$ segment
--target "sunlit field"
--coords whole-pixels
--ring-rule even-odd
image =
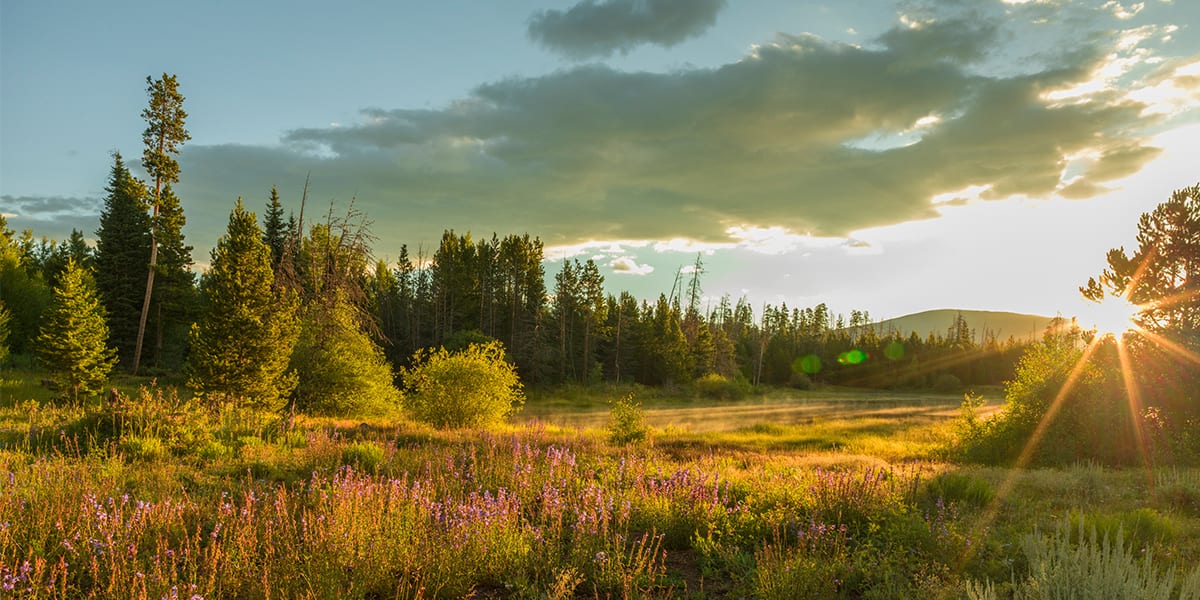
[[[1114,470],[1087,463],[1049,471],[962,467],[946,462],[962,398],[834,390],[803,392],[776,390],[734,402],[703,401],[660,390],[644,391],[648,438],[630,445],[611,443],[606,405],[634,388],[536,391],[508,425],[489,431],[437,431],[397,416],[355,421],[276,416],[235,410],[197,411],[168,388],[140,388],[147,379],[122,382],[130,401],[115,407],[54,405],[33,372],[8,371],[0,386],[0,585],[6,598],[457,598],[990,597],[1024,580],[1038,548],[1054,550],[1055,537],[1097,534],[1137,557],[1153,556],[1148,573],[1195,597],[1200,580],[1193,567],[1200,559],[1200,471],[1193,469]]]

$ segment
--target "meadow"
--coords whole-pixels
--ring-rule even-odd
[[[122,378],[117,396],[82,404],[56,403],[36,372],[12,368],[0,374],[0,596],[19,598],[958,598],[1051,597],[1053,590],[1097,588],[1113,597],[1197,598],[1200,589],[1200,469],[1154,468],[1110,469],[1086,462],[1059,469],[1022,470],[957,464],[952,458],[962,396],[834,390],[757,392],[737,401],[705,400],[688,392],[613,385],[530,390],[528,403],[507,425],[489,430],[438,431],[395,414],[361,421],[272,414],[228,407],[205,408],[170,381]],[[632,393],[649,428],[644,440],[616,444],[609,420],[611,402]],[[984,412],[1000,406],[1000,392],[988,391]]]

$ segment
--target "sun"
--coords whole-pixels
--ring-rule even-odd
[[[1080,325],[1086,328],[1094,328],[1099,336],[1104,336],[1110,335],[1119,337],[1138,328],[1135,319],[1142,309],[1122,296],[1110,296],[1098,303],[1089,303],[1089,308],[1079,317]]]

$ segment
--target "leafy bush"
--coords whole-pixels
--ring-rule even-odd
[[[751,390],[750,384],[740,373],[732,378],[713,373],[708,373],[693,382],[694,389],[701,397],[720,400],[739,400],[745,397]]]
[[[121,440],[120,445],[121,452],[129,459],[139,461],[153,462],[164,458],[169,454],[162,440],[156,437],[127,436]]]
[[[502,422],[524,402],[522,386],[514,366],[505,360],[505,350],[499,341],[485,344],[472,344],[460,352],[451,353],[443,348],[419,351],[413,357],[413,366],[403,372],[403,378],[411,393],[406,400],[406,407],[414,418],[440,428],[484,427]]]
[[[627,444],[644,441],[647,437],[650,429],[640,403],[634,401],[632,393],[612,403],[608,424],[609,436],[611,442],[615,444]]]
[[[328,304],[314,303],[305,310],[297,343],[291,358],[290,369],[296,372],[298,379],[295,391],[296,407],[305,413],[342,416],[356,416],[387,413],[400,403],[400,392],[394,387],[392,370],[379,346],[363,331],[356,319],[354,307],[340,293]]]

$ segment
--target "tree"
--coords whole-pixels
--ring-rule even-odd
[[[1139,326],[1152,332],[1180,334],[1194,344],[1200,328],[1200,184],[1175,191],[1169,200],[1157,206],[1152,212],[1143,214],[1138,222],[1138,250],[1130,257],[1123,248],[1110,250],[1107,255],[1108,266],[1098,278],[1090,278],[1086,286],[1080,288],[1081,293],[1090,300],[1101,302],[1108,296],[1124,298],[1140,308],[1135,320]]]
[[[45,284],[40,271],[31,261],[31,257],[22,240],[17,240],[12,230],[8,229],[6,217],[0,213],[0,300],[8,309],[10,316],[8,345],[12,354],[26,353],[37,334],[42,313],[50,303],[52,297],[50,288]]]
[[[413,358],[413,367],[403,372],[404,381],[411,391],[406,403],[414,418],[440,428],[482,427],[503,422],[524,400],[521,382],[513,366],[505,358],[505,349],[499,341],[484,344],[473,344],[460,352],[452,353],[443,348],[418,352]]]
[[[148,125],[143,134],[144,150],[142,163],[147,172],[155,181],[151,196],[152,218],[150,232],[150,253],[147,280],[134,350],[132,372],[137,373],[146,325],[151,306],[151,300],[157,268],[158,248],[156,227],[162,203],[164,186],[179,181],[179,164],[171,155],[178,154],[180,145],[191,138],[184,126],[187,114],[183,109],[184,97],[179,93],[175,76],[164,73],[158,81],[147,76],[147,92],[149,96],[149,106],[141,113]]]
[[[95,278],[109,318],[111,341],[116,348],[120,362],[127,367],[132,365],[138,330],[139,304],[145,290],[144,267],[149,263],[150,249],[150,218],[146,211],[145,186],[130,174],[119,153],[113,152],[113,163],[106,192],[105,204],[100,216],[100,226],[96,232]]]
[[[240,197],[230,216],[227,232],[212,251],[210,269],[200,283],[205,309],[198,323],[192,326],[189,338],[191,349],[187,371],[190,386],[217,399],[230,399],[242,404],[268,408],[278,408],[295,387],[296,375],[287,369],[298,331],[295,313],[297,301],[291,289],[275,287],[270,261],[270,250],[264,243],[254,213],[244,210]]]
[[[91,394],[100,392],[116,361],[115,351],[108,346],[108,329],[105,319],[105,312],[97,294],[94,281],[82,267],[70,260],[53,291],[54,298],[44,317],[40,333],[36,341],[37,354],[44,365],[57,373],[57,377],[70,389],[73,398],[78,399],[80,393]]]
[[[289,224],[283,218],[283,208],[278,194],[277,187],[273,185],[271,191],[266,212],[263,219],[263,240],[271,250],[273,268],[278,270],[289,235]]]
[[[166,363],[177,366],[182,359],[188,329],[195,315],[196,298],[191,255],[192,247],[186,244],[182,229],[186,222],[179,200],[174,194],[171,185],[166,185],[163,190],[160,210],[154,228],[157,232],[157,244],[160,252],[157,269],[160,280],[153,296],[155,333],[155,340],[153,357],[155,366],[162,366]]]

